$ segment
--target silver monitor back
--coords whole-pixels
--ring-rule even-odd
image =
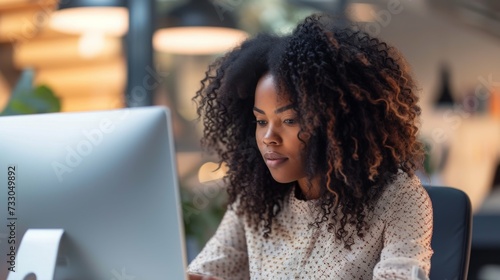
[[[55,276],[64,274],[64,266],[81,263],[93,279],[119,280],[124,279],[185,279],[186,260],[178,185],[171,123],[168,109],[161,107],[140,108],[76,113],[64,113],[0,117],[0,233],[0,279],[5,279],[12,265],[12,245],[16,251],[24,234],[29,229],[45,229],[64,228],[65,246]],[[16,269],[33,264],[19,262],[14,255]],[[8,227],[13,221],[15,226],[13,231]]]

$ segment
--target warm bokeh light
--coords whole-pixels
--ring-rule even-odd
[[[63,32],[73,34],[82,34],[90,32],[98,32],[113,36],[123,36],[128,30],[128,13],[126,8],[122,7],[81,7],[77,8],[71,8],[55,11],[52,15],[50,21],[50,26],[54,29]]]
[[[235,47],[249,36],[247,33],[243,31],[235,29],[218,27],[177,27],[175,28],[166,28],[156,31],[153,38],[153,47],[158,51],[180,54],[199,55],[219,53],[227,51]]]
[[[351,3],[348,7],[347,12],[348,16],[352,21],[357,22],[370,22],[374,21],[376,12],[375,11],[375,7],[373,4],[361,3]]]
[[[92,58],[98,56],[102,51],[105,47],[106,41],[105,35],[103,33],[95,32],[87,32],[82,35],[79,40],[78,46],[78,50],[80,54],[83,58]]]
[[[227,165],[222,165],[218,170],[218,164],[213,162],[207,162],[200,167],[198,174],[198,178],[200,183],[207,183],[211,181],[213,181],[221,179],[226,175],[227,169]]]
[[[90,62],[100,62],[109,61],[122,56],[122,46],[121,39],[116,37],[107,37],[96,35],[85,35],[79,36],[72,36],[50,39],[38,39],[18,44],[14,50],[13,57],[14,65],[21,69],[24,68],[39,68],[66,67],[69,65],[75,65]]]

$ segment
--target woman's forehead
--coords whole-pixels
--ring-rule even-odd
[[[291,103],[290,96],[287,92],[283,90],[283,88],[278,86],[276,79],[272,74],[266,72],[259,80],[256,87],[255,99],[266,99],[273,98],[278,103]]]

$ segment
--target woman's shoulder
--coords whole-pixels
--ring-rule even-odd
[[[430,203],[430,199],[418,176],[414,174],[409,174],[401,170],[399,170],[389,181],[384,187],[384,189],[377,203],[378,207],[383,209],[383,211],[388,211],[394,205],[406,204],[411,205],[422,203],[426,204]]]
[[[398,172],[391,177],[388,182],[384,187],[383,196],[391,196],[402,193],[425,192],[424,188],[421,181],[417,175],[413,174],[410,175],[402,170],[398,170]]]

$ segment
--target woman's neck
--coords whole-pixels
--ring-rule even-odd
[[[320,196],[320,186],[319,181],[320,183],[319,177],[315,177],[311,182],[307,177],[306,177],[299,179],[297,182],[298,188],[296,188],[296,192],[295,194],[298,199],[305,200],[318,199]]]

